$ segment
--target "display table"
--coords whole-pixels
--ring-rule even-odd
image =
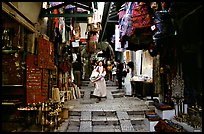
[[[147,96],[151,96],[151,99],[153,99],[153,93],[154,95],[153,90],[154,90],[153,86],[153,83],[148,82],[144,81],[131,81],[133,96],[134,96],[138,97],[142,99],[142,98]]]

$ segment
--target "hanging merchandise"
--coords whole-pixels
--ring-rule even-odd
[[[66,45],[62,47],[62,51],[60,52],[62,52],[61,56],[61,60],[59,68],[65,73],[66,72],[70,72],[71,70],[71,61],[72,61],[71,57],[72,59],[71,54],[71,50],[68,49],[70,49],[69,46]]]
[[[55,17],[54,22],[55,20],[55,28],[58,28],[59,26],[59,21],[58,17]],[[54,9],[54,14],[58,14],[58,10],[56,9]]]
[[[128,41],[128,47],[125,49],[130,50],[131,50],[135,51],[143,49],[148,49],[149,44],[153,42],[152,35],[153,33],[151,29],[152,21],[152,15],[150,11],[150,9],[146,3],[142,2],[141,1],[138,5],[138,2],[133,2],[131,6],[132,10],[132,23],[131,30],[128,30],[129,32],[130,33],[125,35],[127,36],[123,36],[121,45],[122,44],[127,41]],[[128,36],[129,35],[131,36]]]
[[[122,24],[122,20],[125,13],[125,10],[123,9],[122,8],[119,12],[119,23]]]
[[[65,43],[66,42],[65,37],[65,18],[64,17],[60,17],[59,20],[59,31],[62,37],[62,43]]]
[[[134,28],[143,28],[152,26],[152,15],[150,11],[150,7],[144,2],[140,2],[132,11],[132,24]]]
[[[129,36],[131,36],[133,30],[132,23],[132,3],[134,2],[126,2],[125,7],[124,5],[124,10],[121,10],[119,15],[120,29],[120,36],[121,48],[127,48],[124,46],[126,46],[128,39]]]
[[[134,31],[134,34],[132,36],[128,37],[128,47],[125,49],[130,50],[131,50],[135,51],[145,49],[145,50],[148,49],[149,45],[153,42],[152,36],[152,32],[150,27],[146,27],[148,28],[141,28],[136,30],[138,31]]]
[[[175,30],[173,25],[171,16],[170,15],[167,11],[156,11],[155,14],[154,23],[155,29],[152,31],[154,32],[153,39],[156,40],[168,37],[174,35]]]
[[[74,34],[75,40],[80,40],[81,34],[81,29],[79,23],[75,23],[74,26]]]
[[[133,29],[132,28],[132,17],[131,19],[132,11],[132,2],[127,2],[125,6],[125,14],[123,15],[122,22],[122,30],[121,28],[122,32],[121,36],[127,35],[130,36]]]
[[[88,20],[88,24],[92,24],[93,22],[93,17],[89,17],[87,18]]]
[[[60,56],[60,47],[61,37],[59,32],[59,28],[55,28],[55,35],[54,48],[55,58],[54,56],[55,61],[55,65],[58,65],[59,64]]]

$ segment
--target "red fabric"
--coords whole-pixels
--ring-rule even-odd
[[[59,20],[57,16],[55,19],[55,28],[58,28],[59,26]],[[54,9],[54,14],[58,14],[58,13],[57,9]]]
[[[140,3],[134,10],[133,8],[132,15],[132,24],[134,28],[139,28],[148,27],[152,26],[152,19],[150,14],[149,13],[148,7],[144,2],[140,2]]]

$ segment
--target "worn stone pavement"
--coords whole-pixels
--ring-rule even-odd
[[[96,103],[96,99],[91,94],[93,93],[94,87],[87,82],[84,82],[81,90],[82,96],[81,98],[71,100],[65,102],[64,107],[69,108],[69,118],[65,120],[57,131],[60,132],[148,132],[147,127],[144,123],[144,112],[150,110],[150,108],[145,102],[145,100],[142,100],[136,97],[128,97],[124,95],[124,89],[117,90],[117,86],[114,86],[111,82],[107,82],[107,98],[102,98],[102,102]]]

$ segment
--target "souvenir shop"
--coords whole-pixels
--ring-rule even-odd
[[[119,11],[119,24],[115,25],[115,51],[121,52],[121,55],[117,55],[123,63],[133,62],[134,66],[131,81],[132,91],[132,95],[139,97],[153,100],[156,109],[155,120],[158,113],[165,120],[161,121],[156,127],[155,131],[167,131],[181,131],[179,127],[175,127],[177,123],[190,132],[202,129],[202,104],[200,99],[202,98],[201,87],[202,79],[198,72],[201,72],[201,60],[199,55],[201,54],[200,50],[201,46],[201,30],[198,29],[201,24],[198,20],[201,15],[202,10],[202,6],[197,3],[189,8],[185,15],[179,17],[179,11],[178,7],[182,5],[182,4],[171,2],[125,2]],[[195,27],[191,29],[188,27],[191,27],[190,22]],[[196,99],[189,95],[192,94]],[[197,32],[196,36],[192,34]],[[177,129],[171,130],[172,127]],[[188,72],[195,72],[193,74]],[[153,124],[156,125],[155,121]]]
[[[25,128],[29,126],[39,127],[39,131],[53,131],[57,130],[64,120],[68,118],[68,110],[64,105],[65,102],[72,99],[81,98],[80,85],[74,84],[74,73],[73,64],[79,61],[82,63],[81,72],[81,79],[89,79],[91,72],[91,63],[102,53],[111,57],[108,60],[120,59],[123,63],[133,62],[131,82],[132,95],[142,99],[146,98],[152,101],[157,110],[146,114],[147,119],[146,123],[155,126],[153,131],[185,131],[193,132],[202,130],[202,83],[201,32],[202,5],[199,3],[192,4],[187,2],[105,2],[104,7],[100,13],[99,9],[104,6],[97,5],[98,2],[87,2],[88,6],[83,6],[76,2],[2,2],[2,106],[3,110],[2,123],[2,128],[6,131],[15,131],[20,125]],[[116,5],[117,19],[114,23],[110,21],[109,12],[114,9],[112,5]],[[108,31],[108,21],[114,25],[109,26],[114,29],[113,31],[114,35],[108,35],[113,33]],[[36,10],[30,14],[30,9]]]
[[[3,41],[2,50],[2,104],[5,115],[3,117],[3,125],[4,131],[13,131],[19,128],[19,121],[22,128],[23,127],[34,126],[39,128],[40,131],[55,131],[68,116],[68,109],[63,105],[66,100],[76,99],[81,97],[79,86],[74,83],[73,67],[73,63],[77,60],[84,62],[91,56],[83,57],[81,52],[85,50],[89,56],[96,51],[97,35],[101,29],[100,21],[96,21],[99,12],[95,11],[95,17],[91,14],[81,8],[77,8],[76,6],[68,5],[64,8],[54,9],[55,10],[49,9],[62,3],[54,2],[36,2],[33,6],[32,3],[16,2],[3,2],[2,5],[2,43]],[[84,14],[85,20],[88,18],[88,23],[79,23],[76,19],[76,17],[70,17],[69,20],[65,20],[65,17],[43,17],[51,11],[53,15],[66,13],[73,14]],[[36,12],[29,15],[25,14],[28,12],[29,7],[35,8]]]

